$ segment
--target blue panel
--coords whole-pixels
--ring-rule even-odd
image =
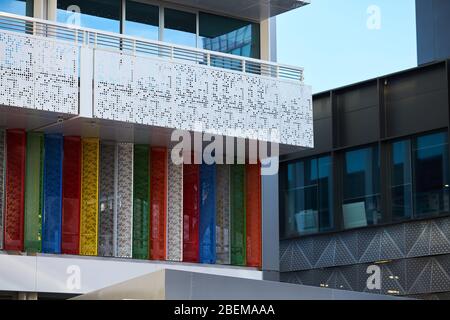
[[[213,264],[216,263],[215,225],[216,198],[215,191],[216,169],[215,165],[208,165],[202,164],[200,171],[200,215],[199,236],[200,262]]]
[[[61,253],[61,237],[62,215],[62,171],[63,149],[63,139],[62,135],[45,135],[44,148],[44,172],[43,201],[42,224],[42,251],[45,253]]]

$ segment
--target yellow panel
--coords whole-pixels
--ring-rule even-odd
[[[98,229],[98,187],[99,165],[99,139],[95,138],[86,138],[82,140],[82,187],[81,185],[82,193],[80,231],[80,255],[86,255],[93,256],[97,255]]]

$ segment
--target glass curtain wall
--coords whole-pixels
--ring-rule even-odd
[[[133,36],[146,38],[152,40],[159,40],[159,7],[157,6],[146,4],[140,2],[127,0],[126,3],[126,11],[125,24],[123,29],[123,33],[129,35]]]
[[[0,11],[3,12],[15,14],[20,15],[33,16],[33,6],[34,0],[1,0],[0,3]]]
[[[164,10],[164,30],[163,41],[170,43],[194,47],[198,46],[197,45],[197,15],[194,13],[166,8]]]

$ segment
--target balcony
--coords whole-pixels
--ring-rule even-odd
[[[312,99],[311,88],[303,83],[303,69],[275,63],[122,35],[3,13],[0,13],[0,120],[0,127],[22,127],[29,130],[44,130],[49,133],[61,132],[67,135],[97,136],[103,139],[124,140],[157,145],[169,145],[170,132],[175,129],[281,143],[281,153],[313,146]],[[278,135],[267,134],[272,130],[277,130]]]

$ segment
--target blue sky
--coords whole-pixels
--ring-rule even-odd
[[[416,66],[417,62],[415,18],[415,0],[313,0],[310,5],[291,11],[279,16],[277,22],[278,62],[305,67],[305,82],[313,86],[313,92],[319,92]]]

